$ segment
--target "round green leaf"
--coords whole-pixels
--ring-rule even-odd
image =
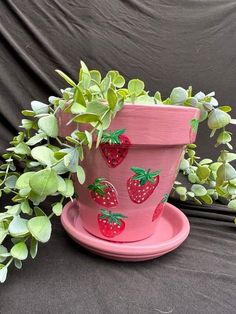
[[[85,130],[85,134],[88,142],[88,148],[91,149],[92,147],[93,140],[92,135],[92,133],[87,131],[88,130]]]
[[[23,143],[19,143],[14,149],[14,151],[16,154],[23,155],[30,155],[30,151],[31,151],[27,144],[26,144],[22,142]]]
[[[188,176],[188,180],[192,183],[197,183],[199,180],[198,176],[194,173],[190,173]]]
[[[210,171],[208,167],[206,166],[198,166],[196,173],[198,177],[202,180],[206,180],[209,176],[210,175]]]
[[[130,95],[134,94],[136,96],[140,95],[144,89],[145,86],[143,81],[142,81],[138,79],[133,79],[128,82],[128,91]]]
[[[79,115],[78,115],[74,118],[73,119],[74,122],[81,123],[85,123],[96,122],[100,121],[100,117],[98,115],[91,113],[86,112],[88,113],[83,113]]]
[[[30,130],[33,126],[33,121],[32,121],[28,119],[22,119],[21,124],[22,122],[22,127],[26,129],[26,130]]]
[[[236,155],[235,153],[231,153],[224,151],[222,151],[218,160],[218,161],[223,162],[230,162],[234,160],[236,160]]]
[[[178,194],[184,196],[182,195],[186,195],[187,191],[187,189],[186,188],[182,186],[178,186],[177,188],[176,186],[176,191]]]
[[[72,197],[74,194],[74,190],[73,181],[69,179],[65,179],[66,189],[66,191],[61,194],[64,195],[66,197]]]
[[[34,175],[30,177],[29,183],[31,188],[37,195],[41,196],[54,194],[57,191],[58,187],[57,173],[52,169],[48,168],[39,171],[34,174]]]
[[[235,209],[236,211],[236,199],[232,200],[228,203],[228,205],[227,206],[232,209]]]
[[[12,256],[13,257],[19,260],[23,260],[27,259],[28,253],[28,249],[25,243],[24,242],[20,242],[16,244],[12,247],[12,248],[10,252]]]
[[[236,178],[236,171],[233,166],[229,165],[231,164],[225,163],[227,164],[223,164],[218,168],[217,173],[217,177],[222,181],[228,181],[233,179]]]
[[[60,202],[56,203],[55,203],[52,208],[53,213],[57,216],[60,216],[62,212],[63,206]]]
[[[116,87],[121,88],[124,86],[125,82],[125,80],[123,76],[119,75],[118,75],[114,78],[113,83]]]
[[[71,113],[75,114],[79,114],[84,112],[86,111],[86,107],[82,106],[80,103],[76,102],[74,102],[71,107],[70,109]]]
[[[96,114],[97,115],[101,117],[105,114],[105,112],[109,110],[108,106],[104,104],[99,101],[95,100],[92,101],[88,103],[86,111],[90,113]]]
[[[212,163],[212,160],[207,158],[206,159],[202,159],[199,163],[200,165],[204,165]]]
[[[32,213],[32,209],[29,204],[28,200],[27,199],[21,203],[21,211],[25,214],[31,215]]]
[[[47,216],[40,216],[32,218],[28,222],[28,227],[30,232],[34,238],[40,242],[45,243],[50,239],[52,229],[50,220],[49,219]]]
[[[32,101],[31,103],[31,107],[35,114],[41,114],[48,113],[49,109],[49,106],[48,105],[38,101]]]
[[[228,133],[230,132],[224,131],[220,133],[217,139],[217,143],[218,145],[221,144],[225,144],[230,142],[231,140],[232,139],[230,134]]]
[[[29,231],[27,226],[28,220],[22,218],[18,216],[16,216],[11,222],[9,225],[8,230],[12,237],[21,237],[27,235]]]
[[[172,104],[176,104],[183,103],[187,100],[188,96],[188,92],[183,88],[181,87],[177,87],[173,89],[170,95],[170,99]]]
[[[214,109],[209,115],[208,120],[208,127],[213,130],[215,130],[223,127],[229,124],[231,119],[230,115],[223,111],[218,109]]]
[[[39,119],[38,124],[39,128],[47,135],[53,138],[56,138],[58,135],[58,123],[56,118],[54,115],[50,114],[50,115],[45,116]]]
[[[66,184],[64,180],[61,176],[57,176],[58,180],[58,192],[63,193],[66,191]]]
[[[19,269],[23,268],[22,267],[22,263],[21,260],[15,259],[14,258],[14,263],[16,268]]]
[[[1,264],[0,265],[0,283],[1,283],[5,282],[7,275],[8,269],[5,265]]]
[[[229,184],[227,188],[228,193],[232,195],[236,195],[236,187],[230,184]]]
[[[214,202],[213,201],[210,195],[207,194],[202,196],[199,198],[203,201],[205,201],[203,202],[210,205]]]
[[[18,178],[17,176],[13,175],[12,175],[8,177],[5,182],[5,186],[7,186],[7,187],[12,189],[15,188],[16,182]]]
[[[205,187],[201,185],[197,184],[193,184],[191,188],[191,190],[195,195],[196,196],[198,197],[203,196],[207,194],[207,191]]]
[[[30,249],[30,254],[33,259],[36,257],[38,249],[38,241],[33,237],[31,238]]]
[[[184,159],[182,159],[180,164],[180,168],[179,166],[180,170],[182,170],[183,171],[188,169],[190,165],[188,160]]]
[[[30,146],[34,146],[36,144],[40,142],[44,139],[46,138],[46,137],[45,133],[40,133],[36,134],[27,141],[26,144]]]
[[[54,153],[52,150],[45,146],[38,146],[34,148],[33,148],[31,152],[32,157],[43,165],[52,166],[58,160],[54,157]]]
[[[107,98],[109,106],[111,110],[114,110],[115,107],[118,99],[115,91],[111,88],[109,88],[107,92]]]
[[[225,112],[229,112],[233,110],[232,109],[230,106],[221,106],[217,108]]]
[[[83,168],[79,165],[77,167],[77,177],[80,184],[83,184],[85,181],[85,172]]]
[[[100,84],[101,80],[101,75],[99,71],[95,70],[91,70],[90,73],[91,79],[93,80],[99,84]]]
[[[7,248],[2,245],[0,245],[0,259],[0,263],[4,262],[7,257],[3,256],[1,256],[2,253],[3,255],[8,253],[8,252]]]

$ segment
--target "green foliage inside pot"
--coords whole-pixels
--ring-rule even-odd
[[[138,79],[132,79],[125,86],[125,78],[117,71],[109,71],[103,79],[98,70],[89,70],[82,61],[79,73],[79,81],[75,82],[60,70],[56,71],[70,86],[61,91],[61,97],[50,96],[47,104],[37,101],[31,101],[31,110],[22,110],[23,118],[20,125],[21,131],[13,138],[7,151],[2,157],[6,161],[0,165],[0,197],[10,193],[12,202],[0,214],[0,282],[5,282],[9,266],[13,263],[19,270],[22,266],[22,262],[29,256],[36,258],[39,243],[46,243],[50,238],[52,230],[51,219],[53,215],[60,216],[63,206],[63,202],[71,199],[74,195],[74,188],[71,178],[72,174],[77,175],[79,183],[84,184],[86,174],[80,164],[84,157],[84,147],[91,149],[93,145],[98,146],[102,138],[102,134],[108,127],[118,111],[122,109],[124,102],[148,104],[188,106],[198,107],[201,111],[200,122],[207,119],[211,137],[217,132],[216,146],[223,146],[217,161],[213,161],[207,158],[201,160],[196,155],[195,151],[196,145],[192,144],[186,148],[186,157],[181,161],[180,169],[188,178],[192,185],[189,191],[177,181],[173,191],[184,201],[190,199],[199,204],[204,203],[210,204],[215,200],[220,200],[228,203],[229,208],[236,208],[236,171],[230,163],[236,159],[236,154],[228,151],[233,149],[230,143],[232,134],[225,128],[231,123],[235,124],[235,120],[230,117],[231,108],[227,106],[218,107],[218,102],[214,97],[214,93],[206,94],[199,92],[193,96],[191,86],[186,90],[181,87],[174,88],[167,99],[163,99],[158,91],[152,96],[146,91],[144,83]],[[87,124],[92,126],[83,132],[78,128],[64,141],[58,137],[58,127],[57,114],[60,110],[73,115],[72,122],[78,125]],[[43,203],[49,196],[56,199],[51,206],[51,212],[48,216],[43,210]],[[195,119],[191,122],[194,133],[197,131],[199,121]],[[5,242],[12,243],[10,247]]]

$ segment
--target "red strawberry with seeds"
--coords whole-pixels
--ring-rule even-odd
[[[110,182],[103,178],[96,178],[94,183],[88,186],[89,191],[90,189],[90,194],[93,200],[99,204],[103,206],[108,208],[110,207],[114,207],[118,205],[118,196],[117,192],[115,188]]]
[[[101,209],[101,213],[97,217],[99,228],[104,237],[112,238],[122,233],[125,228],[125,222],[120,218],[129,218],[119,213],[112,213],[110,210],[109,212],[103,209]]]
[[[149,168],[146,172],[145,169],[136,167],[132,167],[131,169],[135,174],[135,175],[128,179],[127,184],[128,193],[130,197],[131,200],[135,203],[140,204],[142,203],[149,198],[149,197],[153,192],[157,186],[159,182],[159,178],[160,170],[154,171],[156,172],[151,172]]]
[[[167,202],[169,196],[170,195],[166,193],[161,201],[156,208],[153,214],[152,221],[154,221],[159,217],[160,217],[164,209],[165,205],[166,201]]]
[[[125,134],[124,136],[125,129],[119,130],[119,129],[113,132],[105,133],[104,132],[101,140],[101,144],[99,146],[103,157],[107,163],[109,167],[114,168],[118,166],[125,158],[128,153],[129,145],[130,147],[131,143],[129,139]]]

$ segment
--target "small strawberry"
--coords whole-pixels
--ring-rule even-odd
[[[152,220],[153,221],[154,221],[159,217],[160,217],[164,209],[165,205],[166,201],[167,202],[169,196],[170,195],[166,193],[161,201],[156,208],[153,215]]]
[[[110,207],[114,207],[118,205],[118,194],[115,188],[110,182],[103,178],[96,178],[94,183],[88,186],[89,191],[90,189],[90,194],[93,200],[99,204],[103,206],[108,208]]]
[[[101,232],[105,237],[112,238],[122,233],[125,228],[125,222],[120,218],[129,218],[119,213],[112,213],[110,210],[109,212],[103,209],[101,209],[101,213],[97,217],[99,228]]]
[[[118,166],[125,158],[128,153],[129,145],[130,147],[131,143],[129,139],[125,134],[124,136],[125,129],[120,130],[118,128],[116,131],[107,133],[103,133],[102,140],[101,138],[101,143],[99,146],[103,157],[107,163],[109,167],[114,168]]]
[[[142,203],[149,198],[149,197],[153,192],[157,186],[159,182],[159,178],[160,170],[154,171],[156,172],[151,172],[149,168],[146,172],[143,168],[132,167],[131,169],[135,174],[135,175],[128,179],[127,184],[128,193],[132,201],[138,204]]]

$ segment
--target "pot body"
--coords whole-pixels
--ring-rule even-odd
[[[75,187],[78,194],[78,201],[81,220],[85,229],[92,234],[109,241],[124,242],[130,242],[144,239],[152,235],[155,229],[164,208],[162,201],[166,194],[169,194],[173,185],[184,150],[185,145],[194,142],[196,135],[191,126],[191,119],[199,119],[199,109],[176,106],[152,105],[140,105],[126,104],[111,123],[108,131],[114,131],[118,129],[125,129],[124,133],[131,144],[122,148],[126,150],[119,165],[111,167],[109,160],[110,152],[114,158],[117,151],[111,150],[102,151],[102,146],[98,149],[85,150],[85,157],[82,164],[86,173],[86,182],[81,186],[75,178]],[[103,178],[110,183],[117,202],[112,205],[107,203],[107,198],[103,205],[101,198],[97,203],[96,196],[87,188],[98,178]],[[131,168],[136,167],[153,172],[160,170],[159,176],[153,184],[135,185],[134,173]],[[101,209],[114,214],[121,214],[126,217],[121,217],[119,221],[120,225],[115,222],[112,223],[102,215]],[[67,135],[73,131],[73,126],[65,127],[65,122],[70,116],[60,116],[61,136]]]

